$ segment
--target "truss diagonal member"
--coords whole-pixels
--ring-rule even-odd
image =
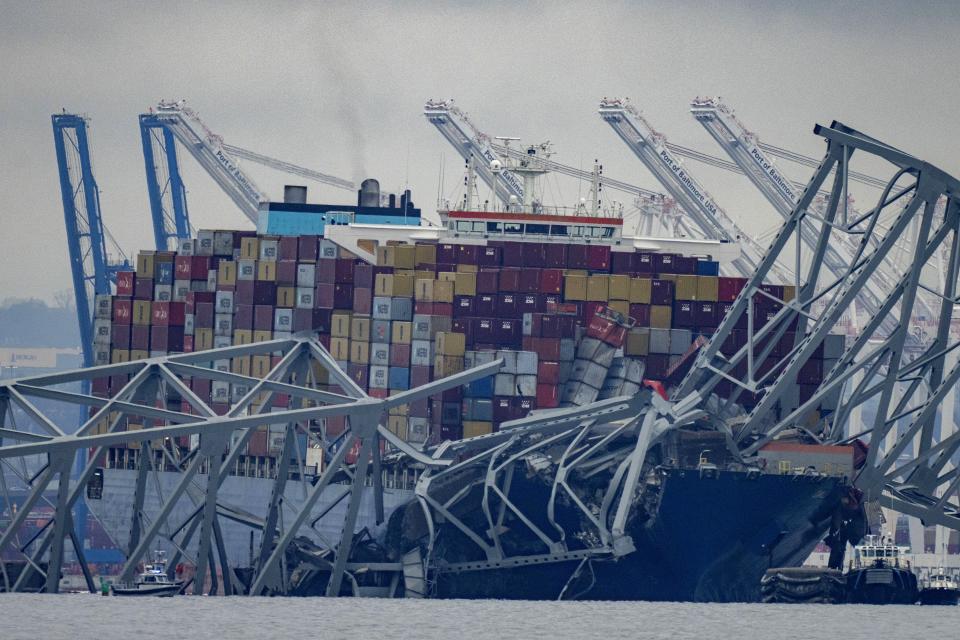
[[[15,385],[7,386],[7,392],[12,403],[24,411],[28,415],[42,428],[54,437],[62,437],[66,434],[46,416],[42,413],[26,398],[17,390]]]

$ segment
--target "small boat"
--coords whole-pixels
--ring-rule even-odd
[[[156,551],[153,562],[144,566],[143,572],[139,574],[132,585],[111,585],[112,594],[116,596],[149,596],[166,597],[177,595],[183,587],[182,582],[172,580],[167,576],[165,554],[161,551]]]
[[[929,576],[924,580],[920,593],[920,603],[924,605],[957,605],[960,600],[960,583],[955,576],[946,575],[942,566],[937,573]]]
[[[847,601],[852,603],[875,604],[914,604],[918,598],[918,582],[907,558],[908,547],[896,546],[888,536],[866,535],[864,543],[854,546],[854,556],[846,576],[847,588]]]

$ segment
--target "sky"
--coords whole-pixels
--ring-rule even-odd
[[[722,156],[722,152],[688,112],[694,96],[720,96],[762,140],[809,155],[822,156],[824,143],[812,133],[814,124],[838,120],[927,160],[956,175],[960,174],[957,66],[960,61],[960,4],[953,2],[834,1],[565,3],[163,2],[0,2],[0,261],[0,297],[37,297],[50,300],[71,286],[50,115],[63,109],[89,115],[92,153],[105,224],[128,254],[153,245],[137,117],[161,99],[185,99],[226,142],[349,179],[377,177],[386,191],[411,187],[415,202],[433,217],[438,192],[450,194],[462,176],[462,161],[421,114],[425,99],[453,98],[487,134],[521,137],[524,142],[552,141],[558,162],[585,166],[598,157],[609,176],[658,190],[652,177],[595,112],[602,96],[628,97],[670,141]],[[772,210],[745,178],[691,162],[686,164],[727,211],[749,229],[770,230],[777,224]],[[192,221],[199,228],[250,228],[247,221],[192,159],[180,153]],[[283,183],[300,182],[252,164],[243,166],[272,198],[280,199]],[[351,193],[310,184],[310,202],[352,202]],[[557,204],[573,204],[578,186],[558,187]],[[784,169],[805,181],[810,169]],[[438,190],[441,165],[448,179]]]

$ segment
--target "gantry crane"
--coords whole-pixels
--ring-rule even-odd
[[[72,278],[84,364],[91,367],[94,363],[93,346],[94,342],[93,319],[95,296],[110,294],[117,271],[130,269],[130,261],[104,226],[100,211],[99,190],[93,174],[89,146],[87,117],[75,114],[62,113],[52,115],[52,123]],[[113,253],[113,260],[107,250],[108,243]]]
[[[739,242],[742,256],[733,262],[733,267],[744,277],[751,277],[764,254],[764,249],[747,233],[738,226],[714,200],[710,194],[697,182],[683,164],[667,146],[665,137],[654,129],[627,100],[603,98],[600,104],[599,113],[602,119],[607,122],[690,217],[695,224],[710,238],[728,242]],[[785,283],[795,280],[782,265],[777,265],[774,271]]]

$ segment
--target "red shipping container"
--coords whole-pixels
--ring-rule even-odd
[[[121,271],[116,273],[117,292],[117,296],[133,296],[135,288],[135,272]]]
[[[342,284],[353,284],[353,276],[354,260],[351,258],[337,258],[335,261],[335,283]]]
[[[211,268],[211,258],[208,256],[191,256],[191,280],[207,280],[209,271]]]
[[[368,395],[374,398],[380,399],[384,399],[388,397],[390,393],[388,389],[376,388],[372,388],[368,390]]]
[[[121,324],[113,323],[111,331],[111,344],[112,348],[125,350],[130,348],[131,330],[131,324]]]
[[[410,382],[411,388],[413,388],[427,384],[431,379],[431,367],[424,365],[412,365],[410,368]]]
[[[545,361],[560,360],[560,338],[535,337],[531,339],[533,347],[539,358]]]
[[[499,284],[498,288],[500,292],[520,292],[520,274],[522,273],[522,269],[514,268],[505,268],[500,271],[499,278]]]
[[[150,349],[150,326],[132,325],[131,332],[130,348],[133,350],[139,350],[146,351]]]
[[[285,236],[280,238],[279,243],[279,260],[291,260],[296,261],[298,258],[298,238],[295,236]]]
[[[581,318],[584,324],[589,324],[592,318],[594,318],[597,312],[607,306],[602,302],[595,301],[591,302],[586,302],[582,303],[581,312]]]
[[[567,262],[567,245],[563,243],[544,243],[544,267],[555,269],[562,269],[566,268]]]
[[[414,304],[414,314],[427,315],[434,315],[433,310],[433,303],[431,302],[416,301]]]
[[[534,293],[539,292],[541,275],[539,268],[527,267],[520,272],[517,292],[524,293]]]
[[[270,305],[257,305],[254,307],[253,320],[253,330],[270,331],[273,329],[274,307]]]
[[[354,268],[353,281],[354,286],[370,290],[374,289],[375,283],[374,267],[372,265],[365,263],[357,263]]]
[[[487,270],[482,270],[477,273],[476,282],[476,290],[478,294],[491,293],[498,293],[498,287],[499,271]]]
[[[395,367],[402,367],[406,368],[410,366],[411,344],[390,344],[389,365]]]
[[[360,315],[370,315],[372,308],[373,291],[369,288],[365,288],[355,287],[353,291],[353,313]]]
[[[725,277],[721,276],[718,280],[718,300],[721,302],[733,302],[746,284],[747,280],[745,278]]]
[[[109,393],[109,387],[110,377],[99,377],[93,379],[91,388],[94,395],[101,397],[107,397]]]
[[[544,269],[540,271],[539,292],[546,294],[561,294],[563,286],[563,272],[559,269]]]
[[[560,366],[559,362],[543,361],[538,362],[538,382],[543,384],[554,385],[559,384],[560,380]]]
[[[132,321],[132,301],[128,299],[121,299],[117,297],[113,297],[113,322],[116,324],[129,325]]]
[[[589,263],[587,245],[583,244],[570,244],[567,248],[567,268],[574,269],[589,269]]]
[[[315,278],[317,284],[333,284],[336,279],[336,275],[337,259],[320,258],[316,263]]]
[[[502,248],[498,246],[487,246],[481,248],[478,257],[478,265],[485,266],[499,267],[502,263]]]
[[[635,320],[636,324],[635,326],[644,327],[649,327],[650,323],[650,305],[635,303],[629,305],[629,316]]]
[[[183,345],[184,331],[182,326],[156,326],[151,329],[150,345],[152,351],[183,352]]]
[[[587,245],[587,260],[589,269],[595,271],[609,271],[610,267],[610,255],[611,251],[609,246],[603,245]]]
[[[178,280],[190,280],[192,271],[192,256],[181,256],[177,255],[175,259],[174,264],[174,278]]]
[[[550,317],[540,313],[531,313],[528,323],[525,317],[524,326],[524,336],[538,337],[542,335],[542,327],[545,318]]]
[[[450,317],[453,313],[453,303],[447,303],[433,302],[433,315],[438,315]]]
[[[181,302],[162,302],[154,301],[151,306],[152,312],[152,324],[155,326],[183,326],[185,321],[185,303]]]
[[[318,255],[318,236],[310,235],[298,236],[298,260],[305,262],[316,262]]]
[[[334,300],[335,290],[335,285],[331,283],[322,283],[315,286],[315,296],[314,305],[316,308],[327,309],[331,309],[335,308]]]
[[[194,335],[184,335],[183,341],[183,353],[190,353],[194,351]]]
[[[544,245],[541,243],[525,243],[523,246],[523,267],[542,269],[546,262]]]
[[[269,452],[267,439],[268,435],[267,431],[262,431],[258,430],[253,431],[248,442],[247,449],[248,455],[253,456],[267,456]]]
[[[277,264],[277,274],[276,281],[279,286],[296,286],[297,274],[297,261],[293,260],[280,260]]]

